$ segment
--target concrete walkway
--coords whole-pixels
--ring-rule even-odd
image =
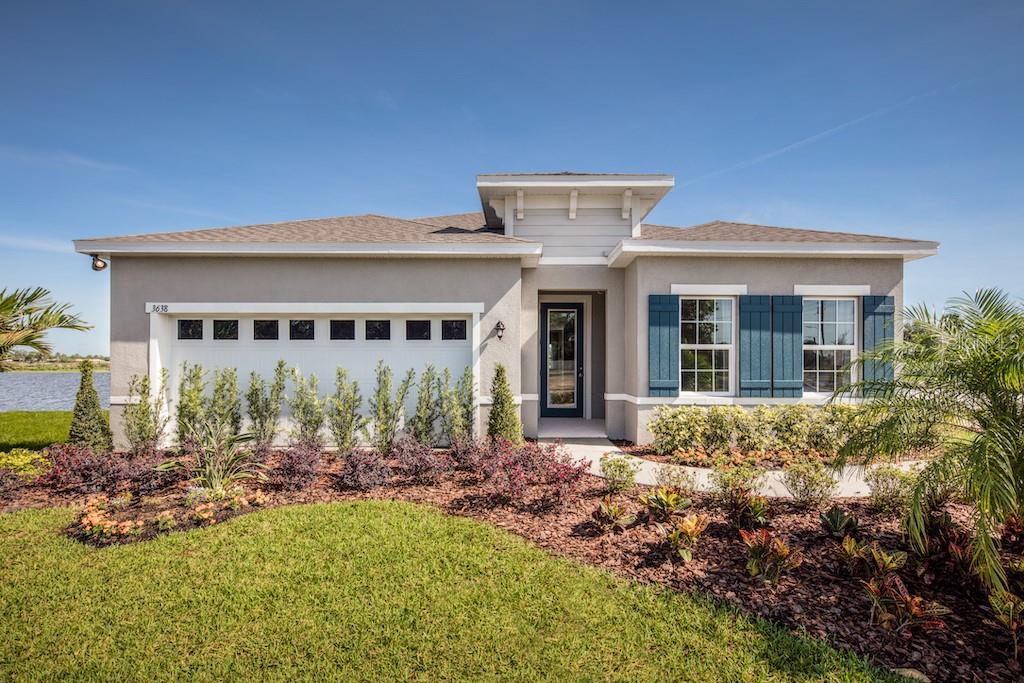
[[[692,475],[699,490],[708,490],[712,488],[710,476],[711,470],[707,468],[657,463],[628,455],[619,449],[607,439],[550,438],[540,440],[548,443],[559,442],[573,458],[587,462],[591,473],[601,477],[600,458],[609,452],[629,459],[639,467],[636,479],[637,483],[647,485],[657,485],[659,468],[671,470],[682,470]],[[835,497],[847,497],[866,496],[869,492],[864,479],[864,466],[846,466],[842,471],[838,479]],[[781,470],[773,469],[767,471],[761,494],[770,497],[791,497],[784,484]],[[906,463],[899,465],[902,469],[908,469],[916,463]]]

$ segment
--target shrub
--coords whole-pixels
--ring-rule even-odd
[[[447,444],[452,447],[457,442],[467,438],[468,432],[465,417],[458,392],[458,387],[452,384],[452,377],[449,369],[445,368],[438,382],[438,397],[441,434]]]
[[[338,484],[343,488],[365,490],[387,485],[391,479],[391,470],[380,453],[375,450],[356,449],[346,456],[342,470],[338,476]]]
[[[808,449],[813,412],[813,408],[803,404],[788,404],[775,407],[772,416],[773,421],[772,426],[778,446],[781,450],[796,453],[804,452]]]
[[[233,434],[239,434],[241,427],[241,405],[236,368],[223,368],[214,370],[213,377],[213,392],[207,407],[205,419],[213,424],[216,429],[225,430]]]
[[[438,386],[439,378],[432,364],[427,364],[420,376],[418,396],[415,411],[409,426],[413,436],[418,442],[427,446],[434,446],[436,437],[436,425],[440,415],[439,404],[440,396],[440,390]]]
[[[633,462],[630,457],[608,453],[602,456],[600,460],[600,467],[601,475],[605,481],[608,493],[620,493],[632,489],[635,484],[636,475],[639,470],[639,464]]]
[[[741,529],[749,529],[761,527],[768,523],[768,502],[766,498],[756,493],[763,484],[765,474],[763,470],[743,465],[737,466],[721,466],[712,471],[711,478],[716,496],[723,507],[730,522],[735,527]]]
[[[275,368],[273,382],[269,384],[257,373],[251,373],[247,397],[248,413],[255,440],[255,447],[257,451],[263,452],[270,447],[276,437],[288,371],[284,360],[279,360]]]
[[[670,522],[691,504],[690,500],[682,496],[678,491],[664,487],[659,487],[646,494],[640,496],[640,502],[646,509],[648,521],[663,522]]]
[[[102,410],[97,392],[93,383],[92,363],[86,359],[79,364],[80,378],[80,386],[77,393],[69,433],[68,443],[89,447],[95,452],[108,453],[113,450],[112,435],[107,419]]]
[[[405,401],[414,379],[414,372],[410,369],[397,388],[394,396],[392,396],[393,373],[390,367],[379,361],[376,370],[376,386],[369,402],[371,417],[363,431],[371,430],[366,435],[367,439],[380,454],[385,455],[390,453],[400,423],[405,419]]]
[[[869,498],[871,506],[880,511],[891,514],[904,511],[908,506],[915,478],[912,473],[904,471],[894,465],[877,465],[866,470],[864,478],[869,490]]]
[[[906,565],[908,556],[906,552],[900,551],[886,551],[877,542],[873,542],[868,545],[864,558],[869,571],[874,578],[882,578],[895,573]]]
[[[680,519],[674,527],[659,525],[659,531],[663,534],[665,542],[673,556],[685,563],[692,560],[692,554],[697,545],[702,534],[709,524],[710,518],[707,514],[688,515]]]
[[[450,451],[451,456],[457,469],[472,472],[476,472],[480,470],[485,458],[488,454],[488,445],[479,441],[464,437],[455,441],[452,445]]]
[[[547,463],[544,481],[545,487],[541,502],[542,506],[562,506],[579,496],[583,485],[583,479],[589,468],[584,461],[573,461],[562,451],[556,449],[551,460]]]
[[[293,370],[294,393],[289,401],[294,425],[292,433],[292,438],[295,443],[307,446],[318,451],[322,451],[323,443],[321,433],[325,420],[324,405],[318,393],[318,381],[315,374],[311,374],[308,381],[297,368]]]
[[[706,429],[702,445],[708,451],[728,451],[733,445],[738,424],[746,414],[742,407],[735,406],[713,406],[707,410]]]
[[[313,445],[308,443],[296,443],[283,453],[270,474],[270,483],[276,488],[293,491],[305,489],[315,482],[320,473],[322,452]]]
[[[679,466],[667,464],[660,464],[655,471],[655,482],[657,487],[666,487],[677,490],[682,495],[686,497],[692,497],[697,491],[697,485],[695,475]]]
[[[926,602],[922,597],[910,594],[904,583],[898,576],[892,574],[881,578],[874,578],[864,583],[865,587],[872,604],[870,617],[872,622],[894,633],[908,633],[913,629],[936,630],[945,628],[945,622],[940,618],[951,611],[937,603]]]
[[[514,402],[505,367],[499,363],[496,367],[491,386],[491,395],[492,403],[488,421],[488,436],[492,439],[504,439],[516,445],[523,443],[522,426],[517,408]]]
[[[179,459],[168,460],[157,467],[163,471],[184,471],[195,486],[206,490],[210,499],[221,499],[228,495],[228,491],[245,481],[254,479],[260,481],[266,480],[265,466],[254,459],[252,452],[243,447],[253,439],[251,434],[233,434],[226,426],[206,422],[191,437],[197,445],[194,455]]]
[[[851,576],[856,576],[866,572],[869,550],[866,542],[860,541],[853,536],[847,535],[839,542],[833,544],[833,550],[847,572]]]
[[[694,406],[658,406],[653,417],[648,424],[648,429],[654,437],[654,449],[658,454],[665,455],[702,446],[707,428],[707,413],[704,409]]]
[[[499,437],[492,442],[492,446],[483,464],[486,482],[496,496],[506,501],[518,504],[525,503],[527,490],[533,474],[532,469],[533,465],[527,461],[513,443]]]
[[[772,427],[774,421],[773,408],[764,404],[756,406],[751,412],[744,411],[736,416],[736,445],[741,451],[750,452],[774,451],[779,449]]]
[[[335,394],[325,399],[326,419],[331,434],[340,454],[344,455],[355,448],[358,434],[364,429],[367,421],[359,412],[362,404],[362,399],[357,382],[348,380],[347,373],[344,368],[338,367],[336,371],[335,388]]]
[[[824,505],[832,496],[837,487],[837,481],[821,462],[812,460],[791,463],[786,466],[783,475],[783,482],[797,506],[802,509],[816,509]]]
[[[406,435],[397,439],[394,444],[392,453],[397,460],[398,468],[408,477],[417,483],[433,483],[440,479],[441,475],[449,469],[450,463],[448,456],[444,452],[434,451],[431,447],[420,442],[410,435]]]
[[[175,428],[176,438],[179,449],[185,452],[190,452],[196,446],[191,439],[191,435],[198,431],[204,415],[204,394],[206,385],[203,368],[200,364],[191,364],[183,361],[178,389],[178,396],[175,413]]]
[[[636,516],[629,513],[625,506],[614,502],[610,496],[606,496],[592,513],[591,518],[602,533],[614,533],[619,534],[636,521]]]
[[[860,525],[858,520],[854,515],[849,515],[838,506],[833,506],[826,512],[820,514],[820,518],[822,529],[830,536],[837,539],[841,539],[849,536],[858,537]]]
[[[834,456],[838,454],[852,431],[858,411],[855,407],[847,404],[830,403],[816,410],[814,418],[811,422],[808,437],[808,445],[812,449],[828,456]]]
[[[7,452],[0,452],[0,469],[13,473],[25,478],[35,477],[45,471],[48,466],[46,459],[37,451],[21,448],[14,448]]]
[[[165,367],[161,372],[159,385],[154,392],[148,375],[139,376],[135,375],[130,378],[129,383],[128,404],[124,407],[122,415],[124,422],[125,435],[131,452],[136,455],[155,451],[159,445],[168,421],[165,411],[165,398],[168,373]]]
[[[50,463],[50,469],[36,481],[40,484],[58,490],[75,490],[88,493],[104,491],[111,492],[115,491],[120,483],[125,481],[128,475],[123,458],[116,458],[109,454],[97,454],[87,447],[68,444],[55,444],[44,451],[44,456]]]
[[[754,531],[749,531],[741,529],[739,533],[743,542],[748,547],[747,572],[754,577],[759,577],[768,582],[775,582],[783,573],[791,571],[802,564],[804,556],[798,551],[794,551],[780,538],[767,529],[761,529]]]
[[[466,366],[456,385],[456,392],[459,404],[461,408],[467,437],[474,438],[476,430],[475,422],[478,402],[474,375],[471,366]]]

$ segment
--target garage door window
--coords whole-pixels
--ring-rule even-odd
[[[330,320],[330,340],[355,340],[355,320]]]
[[[254,320],[254,340],[278,340],[278,320]]]
[[[465,340],[467,333],[467,324],[465,320],[442,320],[441,326],[442,336],[442,340]]]
[[[431,336],[430,324],[430,320],[408,320],[406,323],[406,340],[430,340]]]
[[[315,336],[314,325],[314,320],[290,320],[289,327],[289,340],[313,340]]]
[[[178,321],[178,340],[202,340],[203,336],[203,320],[182,319]]]
[[[238,320],[213,320],[213,332],[215,340],[238,340]]]
[[[366,340],[390,340],[390,320],[366,320]]]

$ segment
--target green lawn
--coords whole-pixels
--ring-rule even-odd
[[[68,411],[26,411],[24,412],[0,412],[0,452],[16,448],[25,448],[37,450],[53,443],[67,441],[72,412]]]
[[[692,680],[696,681],[873,680],[888,678],[850,656],[679,594],[641,586],[545,554],[519,538],[489,526],[404,502],[367,502],[288,507],[251,514],[211,528],[163,537],[152,542],[99,550],[81,546],[58,533],[73,515],[67,510],[24,511],[0,516],[0,678],[20,680],[311,680]]]

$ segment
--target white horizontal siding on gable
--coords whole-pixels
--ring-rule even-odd
[[[630,221],[621,218],[621,208],[578,208],[575,220],[569,220],[567,208],[527,208],[524,218],[515,221],[515,236],[544,243],[544,257],[589,256],[605,256],[622,240],[630,237],[632,228]]]

